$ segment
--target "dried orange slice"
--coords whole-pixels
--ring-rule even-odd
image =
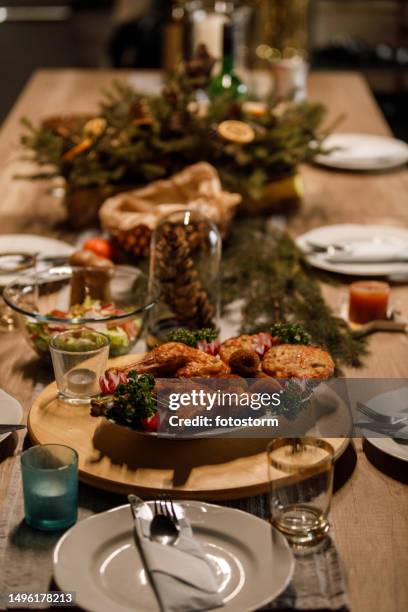
[[[268,107],[265,103],[256,101],[248,101],[243,104],[242,108],[245,113],[253,117],[257,118],[264,117],[268,111]]]
[[[70,149],[64,154],[62,158],[64,162],[70,161],[80,154],[83,153],[91,148],[93,144],[93,140],[89,138],[86,138]]]
[[[88,120],[84,126],[84,132],[87,137],[92,138],[96,138],[102,135],[105,130],[107,126],[106,119],[99,117]]]
[[[250,143],[255,137],[255,133],[252,127],[246,123],[236,120],[226,120],[219,124],[217,130],[220,136],[227,140],[237,143],[244,144]]]

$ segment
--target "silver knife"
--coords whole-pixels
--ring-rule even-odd
[[[21,424],[0,424],[0,434],[9,433],[26,428],[26,426]]]
[[[408,261],[408,254],[405,252],[397,252],[385,254],[382,255],[373,253],[365,254],[360,254],[350,251],[336,251],[328,254],[324,259],[331,263],[346,263],[367,264],[365,265],[380,263],[394,263],[401,262],[403,263]]]
[[[359,427],[369,427],[374,428],[380,430],[385,430],[389,431],[393,430],[397,431],[408,425],[407,422],[402,421],[399,423],[389,423],[370,421],[358,421],[353,424]]]
[[[337,251],[342,251],[340,252],[346,251],[350,248],[349,244],[341,244],[331,243],[326,245],[307,240],[306,243],[312,252],[317,253],[326,253],[328,254]]]
[[[141,533],[138,513],[140,509],[145,503],[142,499],[131,493],[128,497],[133,520],[133,535],[135,544],[140,556],[146,574],[155,596],[161,612],[165,612],[165,608],[158,589],[152,572],[150,571],[144,551],[142,541],[143,534]]]

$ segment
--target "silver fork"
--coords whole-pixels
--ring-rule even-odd
[[[168,496],[164,496],[159,499],[154,501],[154,516],[150,525],[150,539],[164,545],[175,545],[180,535],[180,526],[174,507],[173,502]]]
[[[399,417],[397,416],[393,416],[381,414],[375,411],[368,406],[360,402],[356,402],[357,408],[358,410],[368,417],[382,423],[392,425],[396,425],[400,423],[408,422],[408,415]]]
[[[394,424],[378,422],[370,421],[366,422],[358,421],[353,424],[357,427],[362,428],[367,428],[372,429],[379,432],[397,432],[402,430],[406,428],[406,423],[405,422]]]

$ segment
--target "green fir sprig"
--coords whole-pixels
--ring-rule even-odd
[[[335,360],[339,373],[341,366],[359,367],[366,352],[366,339],[355,335],[343,320],[337,318],[323,297],[319,281],[306,262],[302,254],[288,234],[277,230],[269,231],[265,228],[265,223],[258,219],[236,222],[224,246],[223,257],[223,271],[222,298],[224,311],[235,301],[240,300],[242,325],[240,333],[253,333],[270,329],[279,323],[300,323],[310,338],[311,342],[326,348]]]

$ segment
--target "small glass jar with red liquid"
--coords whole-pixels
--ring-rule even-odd
[[[390,288],[389,284],[385,282],[375,281],[358,281],[351,284],[349,288],[349,320],[352,322],[362,324],[375,320],[385,320],[387,316]]]

